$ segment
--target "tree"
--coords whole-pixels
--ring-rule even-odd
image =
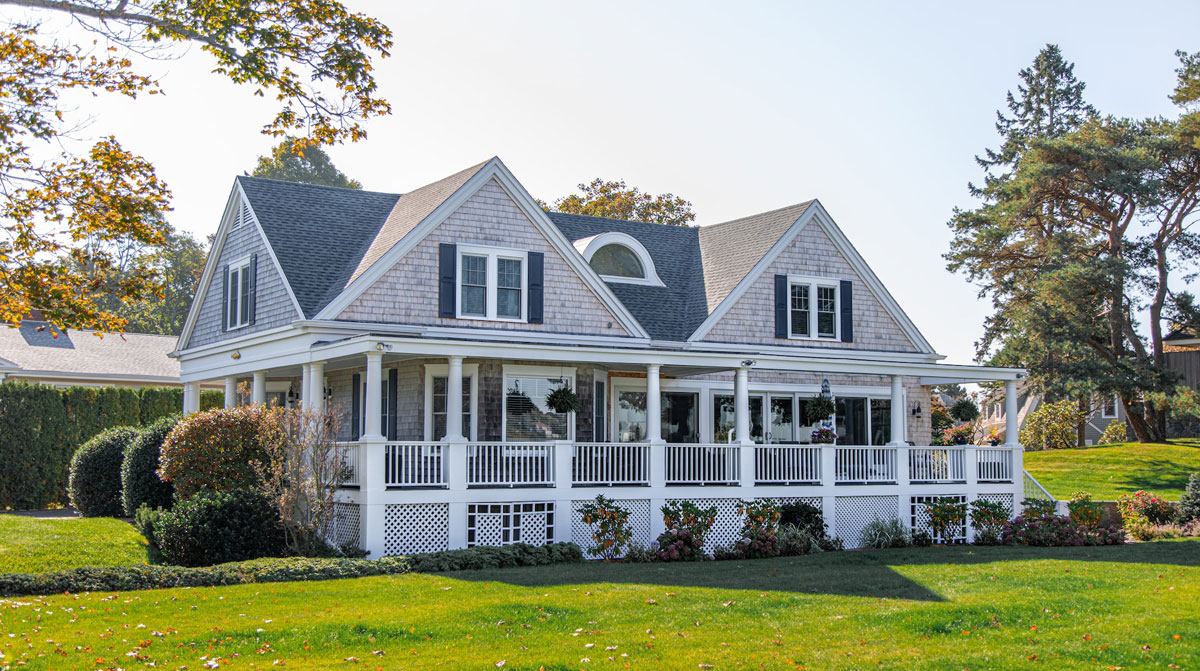
[[[252,176],[302,183],[357,189],[362,189],[362,184],[341,172],[333,163],[325,151],[318,146],[301,149],[292,139],[287,139],[275,146],[269,156],[260,156]]]
[[[606,181],[598,178],[587,184],[579,184],[578,188],[582,193],[565,196],[556,200],[552,208],[539,201],[543,209],[573,214],[683,226],[695,220],[691,202],[669,193],[654,195],[642,192],[636,187],[628,187],[624,180]]]
[[[215,60],[215,72],[252,88],[254,95],[275,97],[281,109],[263,128],[265,135],[293,139],[302,149],[366,137],[361,120],[390,112],[388,103],[377,96],[371,59],[388,55],[392,33],[374,19],[347,11],[338,0],[265,0],[255,3],[129,2],[125,0],[0,0],[0,4],[24,8],[32,14],[65,14],[107,43],[103,48],[95,41],[68,43],[34,23],[11,19],[0,27],[0,211],[6,235],[0,245],[0,320],[16,325],[36,307],[57,327],[120,331],[128,322],[99,305],[105,295],[128,301],[153,300],[162,294],[159,278],[152,272],[127,274],[114,286],[110,271],[121,262],[111,251],[125,245],[158,247],[166,240],[170,192],[147,160],[125,149],[115,137],[98,138],[82,151],[73,152],[82,123],[61,98],[69,90],[132,97],[161,93],[157,82],[136,70],[133,59],[141,55],[163,57],[180,55],[184,46],[194,43]]]
[[[955,399],[963,397],[967,394],[966,390],[961,384],[955,383],[950,383],[946,384],[940,384],[931,386],[931,392],[935,394],[942,394]]]

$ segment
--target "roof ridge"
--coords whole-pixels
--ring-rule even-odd
[[[350,187],[344,187],[286,180],[248,175],[239,175],[235,177],[240,180],[246,179],[247,180],[264,181],[308,188],[323,189],[327,189],[364,194],[394,196],[400,196],[405,195],[401,192],[390,192],[361,189],[357,189]]]
[[[765,211],[742,216],[734,219],[707,225],[702,225],[697,228],[710,229],[747,220],[753,218],[760,217],[777,213],[787,210],[800,207],[807,207],[817,200],[816,197],[808,200]]]

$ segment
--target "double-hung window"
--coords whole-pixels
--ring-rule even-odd
[[[803,339],[837,339],[839,335],[839,282],[833,279],[789,277],[789,337]]]
[[[251,277],[251,260],[249,257],[229,266],[226,287],[227,293],[225,323],[227,331],[249,325],[250,319],[252,282]]]
[[[521,321],[526,320],[526,299],[528,286],[527,271],[527,254],[522,251],[460,245],[458,249],[458,318]]]

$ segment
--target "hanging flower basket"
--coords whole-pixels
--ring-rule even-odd
[[[805,399],[804,409],[808,425],[816,424],[827,419],[836,412],[836,405],[832,399],[822,396]]]
[[[568,383],[564,383],[563,385],[549,392],[546,397],[546,403],[549,409],[558,413],[565,413],[576,412],[582,408],[580,398],[576,392]]]

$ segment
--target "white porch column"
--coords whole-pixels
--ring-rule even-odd
[[[662,442],[661,419],[661,409],[660,364],[648,364],[646,378],[646,400],[647,440],[652,443]]]
[[[306,407],[315,412],[320,413],[324,411],[325,392],[324,375],[324,362],[312,362],[309,366],[309,375],[308,386],[305,387],[304,392]]]
[[[899,375],[892,375],[890,379],[891,383],[890,406],[890,426],[891,440],[888,445],[897,446],[906,446],[906,410],[904,400],[903,377]]]
[[[300,397],[301,408],[305,410],[311,409],[311,364],[305,363],[301,365],[302,371],[300,387],[301,399]]]
[[[384,438],[380,432],[382,416],[381,400],[382,378],[382,351],[371,350],[367,352],[366,387],[364,394],[364,425],[362,429],[362,440],[380,440]]]
[[[183,382],[183,412],[185,416],[199,412],[200,406],[200,386],[199,382]]]
[[[463,387],[463,356],[449,356],[446,394],[446,407],[447,411],[446,422],[446,436],[433,438],[454,442],[461,442],[466,440],[463,431],[462,417],[463,413],[462,403]]]
[[[252,390],[252,403],[258,405],[264,405],[266,400],[266,371],[256,371],[253,373]]]
[[[749,405],[748,376],[749,367],[739,367],[735,374],[734,396],[735,406],[735,440],[743,445],[754,444],[751,435],[751,425]]]
[[[224,408],[231,408],[237,405],[237,376],[225,376],[224,401]]]
[[[1015,446],[1019,444],[1019,416],[1017,380],[1010,380],[1005,382],[1005,399],[1006,445]]]

